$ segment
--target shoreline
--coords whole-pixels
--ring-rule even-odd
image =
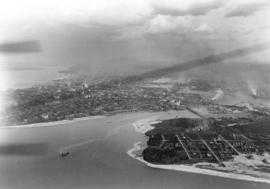
[[[127,152],[128,155],[133,158],[141,162],[147,166],[152,168],[168,170],[178,171],[191,173],[208,175],[210,176],[214,176],[232,179],[247,181],[256,182],[260,182],[270,184],[270,180],[262,178],[255,177],[250,175],[239,174],[230,172],[230,173],[223,172],[209,169],[206,169],[195,167],[195,165],[183,165],[169,164],[171,165],[153,164],[148,162],[143,159],[141,155],[140,155],[143,149],[143,145],[147,145],[142,142],[138,142],[133,145],[133,148],[129,149]],[[132,124],[136,132],[142,133],[143,134],[152,129],[153,128],[151,124],[159,122],[159,121],[149,118],[150,119],[146,119],[138,121]]]
[[[148,112],[143,111],[140,111],[136,112],[116,112],[118,113],[114,114],[115,113],[102,115],[92,116],[88,116],[79,118],[75,118],[71,120],[63,120],[55,121],[43,122],[27,124],[13,125],[6,125],[0,126],[0,129],[4,129],[21,128],[34,128],[45,127],[61,125],[76,122],[89,120],[93,120],[103,118],[110,116],[123,114],[142,113],[150,113]],[[175,111],[171,110],[173,111],[165,111],[165,112],[169,114],[174,112],[175,113],[180,111]],[[149,112],[152,113],[159,113],[163,112],[164,114],[164,111],[156,111],[158,112]],[[143,121],[150,120],[150,119],[143,119]],[[155,121],[157,118],[157,116],[155,116]],[[181,111],[179,112],[185,112],[183,111],[179,110]],[[137,131],[140,132],[144,132],[142,131]],[[153,118],[151,119],[152,121],[153,119]],[[141,119],[140,121],[142,121]]]
[[[45,122],[29,124],[21,125],[16,125],[4,126],[0,126],[0,129],[4,129],[21,128],[35,128],[46,127],[50,127],[60,125],[67,124],[75,122],[90,120],[93,120],[103,118],[107,116],[87,116],[89,117],[75,118],[71,120],[63,120],[57,121]]]
[[[11,125],[6,125],[0,126],[0,129],[4,129],[21,128],[27,128],[44,127],[55,126],[60,125],[67,124],[80,121],[93,120],[103,118],[110,116],[124,114],[141,113],[148,113],[144,111],[139,111],[137,112],[119,112],[115,114],[108,114],[104,115],[90,116],[78,118],[75,118],[71,120],[65,120],[53,121],[47,122],[33,123],[29,124]],[[161,113],[159,112],[151,112],[154,113]],[[170,111],[166,112],[169,113]],[[176,110],[175,112],[177,112]]]
[[[143,160],[144,159],[135,153],[141,150],[142,150],[140,144],[141,146],[141,142],[137,142],[139,143],[135,143],[132,149],[128,150],[127,154],[131,157],[141,162],[147,166],[152,168],[168,170],[178,171],[191,173],[208,175],[211,176],[215,176],[220,177],[233,179],[240,180],[255,182],[261,182],[270,184],[270,180],[255,177],[247,175],[238,174],[234,173],[228,173],[216,171],[208,169],[204,169],[193,166],[183,165],[174,165],[176,164],[164,165],[152,164]]]

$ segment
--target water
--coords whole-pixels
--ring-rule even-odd
[[[198,188],[203,189],[231,189],[235,188],[240,189],[249,189],[253,188],[268,189],[268,184],[248,182],[204,175],[149,168],[140,162],[130,157],[125,153],[132,147],[135,142],[146,140],[145,136],[135,131],[131,124],[138,120],[153,116],[159,116],[166,113],[134,113],[130,114],[122,114],[93,120],[89,120],[48,127],[7,129],[0,129],[0,146],[15,146],[19,144],[33,147],[33,152],[19,150],[13,149],[13,153],[4,153],[0,151],[0,188],[7,189],[19,188],[22,189],[46,189],[50,188],[65,189],[73,188],[110,189],[163,189],[167,188],[194,189]],[[64,158],[59,157],[59,149],[71,146],[71,155]],[[46,146],[44,153],[34,153],[37,149],[39,145]],[[74,145],[85,141],[90,141],[80,146]]]
[[[39,69],[35,70],[28,69],[18,70],[0,70],[0,90],[14,89],[23,88],[27,88],[32,87],[38,85],[50,83],[54,79],[62,77],[65,77],[65,74],[60,73],[57,71],[64,69],[63,67],[56,66],[54,67],[43,67]]]

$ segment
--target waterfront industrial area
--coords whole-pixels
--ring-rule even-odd
[[[1,95],[4,103],[1,110],[2,120],[1,125],[18,125],[65,120],[71,120],[75,118],[102,115],[111,115],[116,113],[146,111],[153,111],[151,112],[174,110],[183,110],[188,107],[197,106],[203,106],[210,112],[216,115],[221,114],[230,114],[233,118],[240,112],[252,120],[263,119],[269,115],[270,111],[265,107],[244,103],[236,105],[232,104],[220,104],[216,102],[225,96],[222,90],[207,81],[192,79],[181,82],[163,79],[141,81],[131,85],[126,83],[120,79],[92,84],[80,79],[65,79],[61,78],[55,80],[52,84],[22,89],[10,90],[5,92]],[[251,92],[249,96],[253,98]]]

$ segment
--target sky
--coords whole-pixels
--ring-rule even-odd
[[[32,49],[33,45],[25,51],[20,48],[0,52],[0,70],[29,69],[47,66],[80,66],[87,69],[92,77],[109,74],[119,74],[137,72],[158,68],[227,51],[270,41],[270,2],[265,0],[144,0],[41,0],[10,0],[1,2],[0,11],[0,44],[21,41],[32,41],[39,49]],[[257,62],[269,62],[269,50],[252,56],[247,56],[245,60]]]

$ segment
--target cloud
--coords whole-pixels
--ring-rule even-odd
[[[180,33],[185,30],[186,30],[190,27],[191,23],[191,20],[187,18],[183,17],[176,17],[160,15],[158,15],[148,22],[148,32],[151,33],[164,33],[171,32]]]
[[[265,8],[268,4],[264,2],[260,2],[258,3],[252,3],[239,5],[233,8],[228,12],[227,11],[226,17],[247,17],[253,15],[257,12]]]
[[[16,26],[22,23],[33,24],[42,22],[51,25],[65,22],[68,23],[77,24],[90,27],[93,25],[106,25],[119,26],[133,24],[139,24],[152,14],[152,8],[150,5],[149,1],[127,0],[75,0],[24,0],[23,2],[18,0],[11,0],[1,4],[0,9],[1,14],[0,23],[0,28],[4,28],[12,26],[14,24]]]
[[[202,24],[198,26],[198,27],[194,29],[194,31],[202,33],[209,34],[215,31],[214,30],[214,29],[207,24],[205,23]]]
[[[180,16],[177,17],[165,15],[158,15],[154,17],[150,21],[146,23],[145,29],[145,33],[156,34],[163,34],[167,33],[176,35],[181,36],[185,36],[189,35],[191,37],[200,34],[210,34],[214,32],[214,30],[211,26],[206,23],[199,23],[194,21],[194,18],[190,17]]]
[[[221,1],[209,0],[211,1],[196,1],[190,0],[192,1],[167,1],[163,3],[158,2],[152,3],[152,5],[156,14],[166,15],[177,16],[182,16],[187,15],[198,16],[205,15],[212,10],[216,9],[220,7],[221,7],[222,3]]]

